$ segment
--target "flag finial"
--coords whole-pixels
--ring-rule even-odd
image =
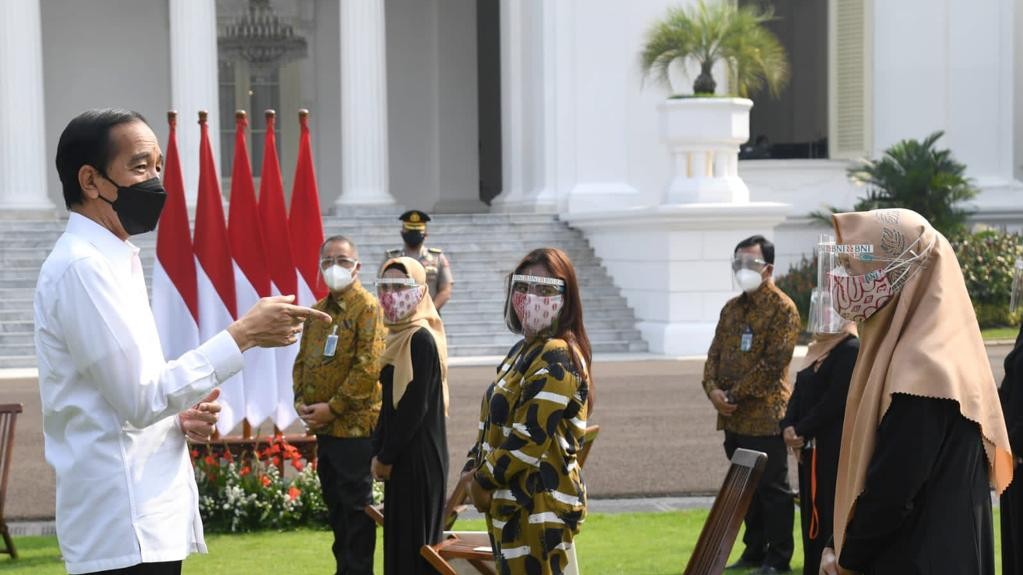
[[[207,122],[208,112],[205,110],[200,110],[198,113],[199,120],[199,124],[204,126]]]
[[[177,114],[178,114],[176,110],[169,110],[167,113],[167,119],[168,123],[171,128],[176,128]]]

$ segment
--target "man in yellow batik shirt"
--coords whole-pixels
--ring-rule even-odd
[[[721,312],[704,370],[703,387],[718,413],[718,428],[725,431],[724,449],[729,459],[738,447],[768,453],[767,465],[745,516],[744,553],[728,570],[757,568],[756,575],[788,572],[793,551],[794,502],[788,480],[787,451],[779,426],[790,395],[788,369],[801,325],[799,313],[793,301],[776,287],[772,278],[774,259],[774,244],[758,234],[739,242],[733,253],[732,270],[743,293],[727,302]]]
[[[328,520],[334,532],[333,552],[337,563],[336,573],[348,575],[372,575],[376,536],[375,523],[362,511],[372,498],[372,481],[370,470],[372,455],[372,435],[380,411],[382,398],[379,381],[380,359],[384,349],[385,332],[378,300],[361,285],[358,277],[361,267],[356,246],[345,236],[332,236],[320,248],[320,272],[331,293],[312,307],[331,316],[331,324],[306,322],[293,374],[296,409],[305,424],[318,438],[318,473],[328,513]]]

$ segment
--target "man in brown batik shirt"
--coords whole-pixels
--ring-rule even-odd
[[[306,322],[293,372],[293,380],[296,409],[305,424],[317,437],[318,473],[328,513],[328,520],[334,532],[333,550],[337,564],[336,572],[355,575],[372,574],[377,526],[362,510],[372,499],[372,481],[370,470],[372,455],[372,435],[381,408],[382,392],[379,382],[380,358],[384,351],[385,332],[378,300],[361,285],[358,277],[361,266],[356,246],[345,236],[332,236],[320,248],[320,273],[331,293],[312,307],[331,316],[331,324]]]
[[[717,428],[725,431],[724,448],[729,459],[738,447],[768,453],[767,466],[745,517],[744,551],[740,559],[728,569],[758,567],[757,574],[768,574],[788,571],[793,549],[793,500],[788,481],[787,452],[779,427],[791,390],[788,380],[788,369],[801,325],[799,314],[795,305],[773,282],[774,245],[762,236],[756,235],[740,242],[735,249],[732,267],[737,281],[744,293],[726,303],[721,312],[704,370],[703,387],[718,413]]]

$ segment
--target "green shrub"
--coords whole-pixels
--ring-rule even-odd
[[[797,264],[791,265],[787,273],[776,280],[776,285],[793,300],[799,311],[804,331],[807,326],[811,293],[817,282],[817,258],[807,259],[804,255]]]
[[[933,227],[949,237],[965,232],[970,211],[963,208],[963,203],[975,197],[978,191],[966,175],[967,166],[956,160],[949,149],[940,149],[935,145],[944,133],[940,131],[931,134],[922,141],[911,139],[902,140],[885,150],[881,158],[874,160],[864,159],[847,170],[850,180],[864,187],[867,194],[858,199],[851,211],[864,211],[876,209],[905,208],[915,211],[928,220]],[[830,226],[832,213],[844,211],[830,205],[827,210],[810,213],[812,217]]]
[[[955,251],[981,328],[1016,325],[1020,319],[1020,313],[1010,314],[1008,307],[1010,297],[1014,263],[1017,258],[1023,257],[1023,245],[1019,234],[1012,234],[994,230],[985,230],[971,234],[961,234],[949,239]]]

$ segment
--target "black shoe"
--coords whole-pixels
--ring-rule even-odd
[[[748,569],[762,566],[761,565],[762,561],[758,560],[753,560],[740,557],[737,561],[725,567],[725,570],[733,570]]]

